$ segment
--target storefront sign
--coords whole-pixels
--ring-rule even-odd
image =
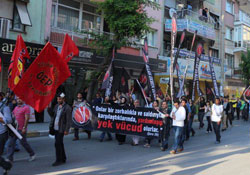
[[[15,47],[16,40],[6,39],[0,38],[0,56],[3,60],[3,63],[8,64],[9,64],[11,57],[14,51]],[[38,56],[42,49],[43,49],[44,45],[40,44],[33,43],[27,42],[25,42],[27,49],[32,60],[33,60]]]

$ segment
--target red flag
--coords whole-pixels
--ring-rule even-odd
[[[26,58],[30,58],[30,57],[25,44],[21,36],[22,35],[18,35],[14,51],[12,56],[11,59],[10,65],[8,71],[8,86],[12,91],[21,79],[24,72],[25,57]]]
[[[34,61],[26,72],[25,72],[23,77],[18,84],[14,90],[14,93],[19,97],[27,104],[31,105],[38,113],[45,109],[54,97],[56,93],[57,88],[71,75],[68,67],[65,61],[61,57],[57,50],[48,42],[39,55]]]
[[[0,73],[2,69],[2,61],[0,56]]]
[[[79,55],[79,50],[75,44],[69,36],[70,35],[66,34],[64,40],[62,49],[61,53],[61,57],[67,61],[65,62],[68,62],[75,56]]]

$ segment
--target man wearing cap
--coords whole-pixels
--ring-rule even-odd
[[[2,158],[2,156],[4,149],[5,144],[8,138],[8,132],[6,124],[10,124],[12,121],[11,114],[10,110],[8,106],[4,104],[3,100],[4,98],[4,93],[2,92],[0,92],[0,111],[3,116],[0,116],[0,166],[1,166],[5,169],[7,169],[5,165],[6,165],[7,162]],[[10,164],[9,169],[11,166]]]
[[[57,100],[58,104],[54,107],[53,114],[50,125],[50,133],[53,133],[55,136],[55,141],[56,157],[56,161],[51,165],[54,166],[58,166],[65,163],[66,161],[66,156],[64,148],[64,144],[63,141],[64,135],[68,135],[71,124],[71,118],[72,110],[70,106],[65,102],[65,95],[66,94],[62,93],[58,95]]]

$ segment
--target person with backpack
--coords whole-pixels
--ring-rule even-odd
[[[3,100],[5,95],[3,92],[0,92],[0,113],[1,111],[0,118],[0,166],[3,167],[3,168],[5,172],[11,169],[12,165],[11,163],[6,161],[2,156],[4,149],[5,144],[8,138],[8,129],[6,125],[12,123],[12,121],[10,109],[5,103]]]

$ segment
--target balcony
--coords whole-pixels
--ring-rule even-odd
[[[231,66],[225,65],[224,67],[225,77],[231,79],[242,79],[242,73],[240,68],[239,67],[235,68],[237,67],[233,68],[229,67]]]
[[[239,52],[244,51],[242,52],[247,52],[248,49],[250,49],[250,42],[242,41],[237,41],[239,42],[235,42],[235,45],[234,52]]]
[[[82,20],[81,30],[74,29],[73,30],[71,26],[65,23],[61,24],[60,25],[59,27],[55,26],[51,26],[50,37],[50,42],[51,42],[56,45],[60,45],[63,43],[64,37],[64,36],[67,32],[72,38],[76,44],[78,46],[82,46],[94,38],[87,32],[92,32],[98,35],[99,34],[107,35],[108,36],[113,37],[113,35],[112,33],[104,32],[101,31],[101,27],[100,23],[95,23],[91,21],[86,20]]]
[[[215,24],[214,20],[210,17],[206,17],[202,16],[195,12],[188,10],[184,10],[180,11],[177,11],[177,30],[179,31],[183,31],[185,28],[188,32],[193,33],[197,30],[198,31],[197,35],[211,40],[215,40],[216,36],[216,33],[214,28]],[[165,31],[171,31],[171,19],[166,19],[165,26]]]
[[[245,24],[249,26],[250,26],[250,15],[249,15],[245,13],[238,13],[240,14],[235,14],[235,25],[244,23]]]

